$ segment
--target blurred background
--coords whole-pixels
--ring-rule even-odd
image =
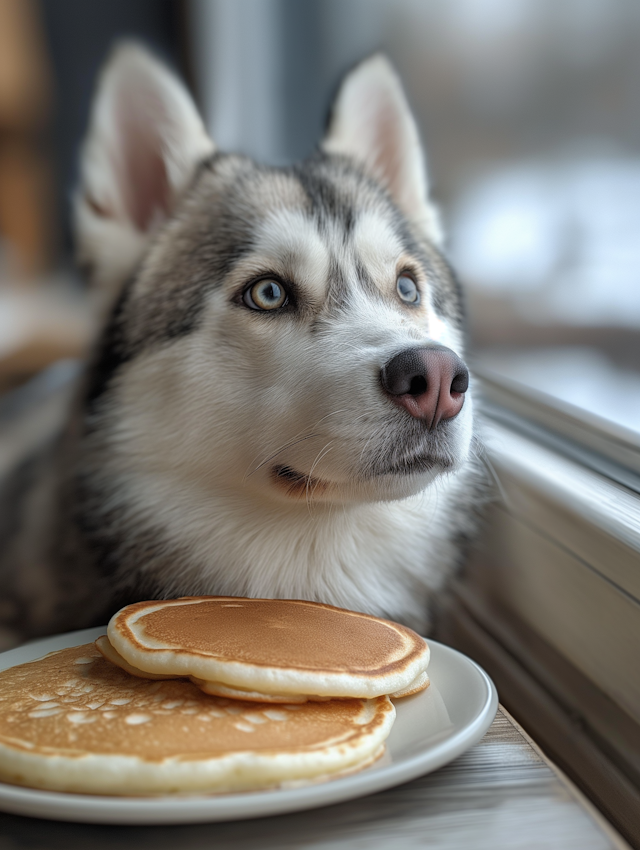
[[[380,47],[390,55],[402,75],[426,144],[433,195],[442,208],[448,236],[447,250],[467,289],[471,355],[478,368],[500,373],[638,432],[640,428],[640,4],[635,0],[0,0],[0,391],[13,388],[55,363],[58,377],[82,354],[95,331],[85,286],[74,268],[70,210],[77,160],[97,72],[115,38],[140,37],[176,68],[192,91],[220,148],[241,150],[269,163],[284,164],[310,154],[321,135],[330,97],[345,69]]]

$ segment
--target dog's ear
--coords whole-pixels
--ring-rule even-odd
[[[212,153],[214,148],[190,95],[176,76],[146,50],[133,42],[123,42],[115,48],[101,75],[91,114],[89,131],[82,151],[79,186],[75,198],[75,215],[79,260],[89,266],[97,283],[114,287],[129,274],[141,257],[157,224],[170,213],[179,197],[191,180],[198,163]]]
[[[426,166],[417,127],[396,71],[384,55],[376,54],[358,65],[344,79],[333,104],[327,133],[320,147],[327,152],[351,156],[388,189],[394,201],[406,216],[422,225],[431,239],[439,243],[442,237],[437,210],[429,200]]]

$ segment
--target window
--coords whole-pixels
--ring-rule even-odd
[[[232,143],[277,162],[309,154],[320,132],[320,117],[339,73],[381,44],[398,66],[424,131],[435,195],[443,206],[452,258],[465,283],[468,297],[472,358],[477,380],[482,386],[486,459],[497,482],[478,549],[454,587],[441,621],[441,635],[475,657],[494,675],[506,705],[628,836],[640,830],[640,484],[640,92],[640,6],[620,0],[557,3],[552,0],[341,0],[272,4],[268,34],[281,65],[274,78],[257,78],[252,91],[263,99],[269,85],[274,97],[264,133],[243,135],[242,119],[216,107],[211,116]],[[224,38],[225,14],[221,4],[212,4],[220,38]],[[226,84],[236,58],[225,63]]]

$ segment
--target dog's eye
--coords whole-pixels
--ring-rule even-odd
[[[246,289],[243,294],[243,301],[246,305],[255,310],[268,311],[275,310],[285,305],[288,299],[287,292],[281,283],[271,279],[262,279]]]
[[[402,301],[415,305],[419,304],[420,298],[420,293],[414,280],[407,275],[403,274],[398,277],[396,287],[398,295]]]

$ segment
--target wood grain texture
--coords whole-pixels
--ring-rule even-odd
[[[555,763],[560,766],[632,846],[640,849],[640,730],[630,717],[619,709],[610,697],[598,688],[538,635],[512,614],[495,605],[477,582],[468,580],[458,584],[442,612],[438,638],[472,657],[489,673],[496,685],[503,701]],[[470,573],[476,578],[487,571],[479,560]]]
[[[456,761],[434,773],[388,791],[335,806],[295,814],[234,823],[168,827],[111,827],[57,823],[0,814],[0,850],[67,850],[71,847],[128,850],[203,850],[215,847],[248,850],[311,848],[315,850],[379,850],[383,848],[429,848],[433,850],[583,850],[613,850],[627,847],[571,784],[546,761],[506,712],[500,710],[485,739]]]

